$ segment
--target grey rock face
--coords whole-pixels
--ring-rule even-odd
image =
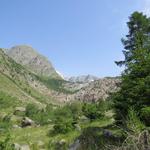
[[[61,78],[60,77],[54,68],[51,62],[45,57],[37,53],[32,47],[24,45],[19,45],[21,46],[17,46],[10,48],[12,49],[7,50],[6,53],[18,63],[24,66],[30,70],[32,72],[33,72],[38,75],[42,76],[58,78],[57,77]]]
[[[80,90],[79,92],[75,93],[74,98],[74,99],[87,102],[94,102],[100,100],[105,100],[110,94],[111,93],[115,92],[119,89],[119,85],[117,85],[121,82],[120,78],[105,78],[101,79],[91,82],[86,86],[81,89]]]

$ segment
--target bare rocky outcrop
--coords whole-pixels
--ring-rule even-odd
[[[119,89],[119,85],[121,81],[121,79],[117,77],[115,79],[115,77],[113,78],[105,78],[101,79],[91,82],[86,86],[82,88],[76,93],[74,94],[73,98],[77,100],[88,102],[94,102],[100,100],[105,100],[110,94],[111,93],[115,92]]]

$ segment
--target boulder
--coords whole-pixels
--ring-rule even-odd
[[[62,145],[66,144],[66,140],[65,139],[61,139],[59,142],[60,145]]]
[[[80,141],[77,139],[74,143],[69,146],[69,150],[75,150],[79,149],[80,145]]]
[[[35,125],[34,121],[27,117],[24,117],[22,121],[22,127],[32,126]]]
[[[107,137],[112,137],[113,135],[114,134],[110,131],[105,129],[104,131],[103,129],[103,135]]]
[[[81,128],[79,124],[76,124],[74,125],[76,130],[79,131],[81,131]]]
[[[14,143],[12,146],[14,150],[20,150],[21,148],[21,147],[18,143]]]
[[[17,143],[14,143],[12,146],[14,150],[30,150],[30,149],[29,145],[23,144],[25,145],[21,145]]]
[[[29,145],[21,145],[21,149],[19,150],[30,150],[30,149]]]

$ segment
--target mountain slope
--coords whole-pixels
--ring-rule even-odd
[[[34,102],[39,104],[56,103],[59,101],[57,100],[61,101],[56,97],[61,94],[61,95],[65,96],[60,91],[58,95],[58,93],[56,89],[60,87],[57,87],[57,84],[54,88],[52,84],[52,83],[49,83],[48,86],[41,80],[41,78],[36,75],[28,70],[24,67],[19,64],[16,63],[13,59],[8,56],[0,49],[0,91],[2,91],[8,94],[9,95],[14,96],[18,99],[26,103],[30,102]],[[52,79],[51,79],[51,82],[54,80]]]
[[[21,46],[15,46],[10,49],[6,51],[7,55],[11,57],[13,59],[18,63],[22,65],[31,71],[40,76],[55,78],[61,78],[59,74],[57,73],[52,64],[47,58],[41,55],[35,50],[32,47],[24,45],[19,45]]]

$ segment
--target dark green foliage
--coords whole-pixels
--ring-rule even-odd
[[[79,118],[82,114],[82,104],[80,103],[71,103],[73,104],[69,104],[63,107],[56,109],[54,113],[55,118],[54,121],[54,128],[53,133],[58,134],[60,133],[63,134],[67,133],[73,130],[74,128],[75,130],[75,124],[77,124],[79,120]]]
[[[49,124],[49,122],[53,117],[53,112],[54,114],[53,107],[50,105],[49,105],[44,109],[39,109],[36,105],[32,104],[28,104],[26,108],[26,116],[30,118],[36,122],[37,124],[44,125]]]
[[[65,106],[66,107],[58,108],[55,112],[55,114],[54,125],[55,123],[53,133],[57,134],[61,133],[59,134],[64,134],[72,130],[73,130],[73,116],[71,110],[70,111],[69,107]]]
[[[57,121],[54,126],[54,130],[53,133],[58,134],[65,134],[73,130],[73,126],[71,121],[67,121],[69,122],[62,120],[64,121],[60,120],[62,121],[58,120]]]
[[[26,116],[31,117],[38,113],[39,110],[37,106],[33,104],[28,104],[26,107]]]
[[[103,117],[104,116],[104,112],[102,104],[101,106],[100,103],[96,104],[97,103],[85,103],[83,106],[82,111],[83,109],[83,114],[91,120],[99,119]]]
[[[54,130],[55,135],[56,133],[60,133],[64,134],[70,131],[75,129],[75,125],[78,124],[79,124],[80,119],[79,118],[84,115],[92,121],[92,120],[101,119],[104,117],[104,113],[106,110],[106,106],[105,102],[101,102],[99,103],[84,103],[86,104],[79,103],[75,103],[69,104],[63,107],[59,108],[55,110],[55,115],[54,113],[55,118],[54,123],[55,121]]]
[[[6,140],[0,141],[0,150],[15,150],[13,147],[11,141],[12,143],[12,140],[10,134],[8,134],[6,138],[4,139]]]
[[[75,103],[71,103],[71,104],[67,106],[71,112],[73,120],[74,125],[76,123],[78,123],[79,119],[79,117],[83,114],[82,109],[83,105],[79,102],[73,102]]]
[[[127,129],[129,129],[131,133],[132,130],[132,133],[140,133],[142,129],[143,130],[145,128],[144,124],[140,121],[140,119],[137,114],[138,114],[134,109],[130,108],[128,111],[127,120],[126,118],[126,123]]]
[[[6,133],[12,128],[12,124],[10,120],[11,116],[9,115],[5,116],[4,118],[0,119],[0,133]]]
[[[127,23],[129,30],[129,32],[125,39],[122,40],[124,47],[124,48],[123,52],[125,57],[125,60],[119,62],[115,62],[119,65],[125,65],[125,70],[123,74],[122,75],[122,83],[120,89],[120,91],[114,94],[114,101],[116,113],[116,119],[118,123],[122,123],[123,121],[127,119],[128,112],[130,108],[132,108],[137,112],[137,116],[141,115],[139,114],[141,109],[146,106],[150,106],[150,71],[149,66],[150,68],[150,19],[141,13],[137,12],[134,12],[129,19],[130,19],[128,23]]]
[[[141,120],[143,120],[147,126],[150,126],[150,107],[145,107],[141,109]]]
[[[57,133],[65,133],[70,131],[74,128],[74,124],[78,123],[79,117],[82,113],[82,105],[79,103],[73,103],[62,107],[56,107],[55,110],[53,105],[49,105],[44,109],[39,109],[36,105],[32,104],[28,104],[26,108],[26,113],[25,115],[35,121],[37,124],[44,125],[52,123],[54,124],[54,132]]]

